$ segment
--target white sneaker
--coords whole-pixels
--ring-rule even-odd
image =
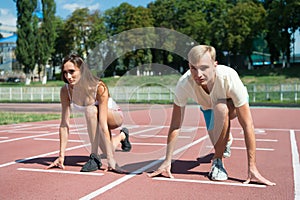
[[[219,158],[217,158],[213,160],[211,170],[208,175],[211,180],[222,181],[226,180],[228,179],[228,175],[224,167],[221,159]]]
[[[225,150],[223,154],[223,157],[226,158],[230,157],[231,155],[231,147],[233,140],[233,138],[231,134],[230,135],[230,140],[227,142]]]

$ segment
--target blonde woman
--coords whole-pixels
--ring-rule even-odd
[[[125,172],[118,165],[114,158],[113,152],[121,142],[122,151],[131,151],[131,145],[129,141],[128,129],[122,128],[119,134],[113,137],[111,135],[111,130],[118,128],[123,124],[123,114],[119,107],[111,97],[108,89],[104,82],[93,75],[81,57],[75,54],[72,54],[64,58],[61,68],[62,75],[62,79],[66,84],[61,89],[60,96],[62,109],[61,116],[61,121],[59,129],[60,143],[60,148],[59,157],[46,168],[58,167],[64,169],[65,150],[67,145],[69,133],[69,125],[71,110],[82,111],[85,115],[87,125],[87,129],[91,145],[91,152],[90,157],[86,164],[82,167],[81,172],[87,172],[94,171],[101,168],[102,164],[98,152],[98,146],[106,156],[108,163],[108,169],[113,170],[120,173]]]

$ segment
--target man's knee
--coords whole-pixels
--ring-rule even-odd
[[[214,108],[215,112],[224,117],[226,117],[228,116],[230,120],[234,119],[236,116],[236,109],[234,105],[232,100],[230,99],[226,99],[222,100],[219,100],[217,104],[216,104]]]
[[[229,116],[230,109],[229,108],[227,104],[227,100],[219,100],[217,104],[214,107],[214,111],[215,115],[218,115],[220,117],[224,117]]]

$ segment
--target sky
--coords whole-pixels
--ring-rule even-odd
[[[146,7],[149,3],[153,1],[154,0],[129,0],[125,1],[119,0],[55,0],[56,6],[56,15],[61,17],[65,20],[75,9],[79,8],[83,8],[87,7],[91,10],[97,10],[104,11],[110,8],[119,6],[122,2],[126,2],[134,6],[142,6]],[[0,23],[7,25],[10,25],[15,26],[16,24],[16,17],[17,13],[16,8],[16,3],[12,0],[0,0],[1,1],[0,8]]]
[[[149,3],[155,0],[129,0],[125,1],[119,0],[55,0],[56,4],[56,15],[66,19],[75,9],[87,7],[91,10],[97,10],[104,11],[110,8],[119,6],[122,2],[126,2],[134,6],[142,6],[146,7]],[[17,14],[15,1],[11,0],[1,0],[0,9],[0,22],[4,25],[16,26],[16,14]],[[300,55],[300,33],[299,31],[295,33],[296,40],[295,45],[295,53]]]

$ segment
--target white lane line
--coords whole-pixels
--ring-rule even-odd
[[[157,160],[152,162],[145,166],[129,174],[122,177],[123,178],[118,179],[103,187],[79,199],[84,200],[88,200],[94,198],[107,191],[113,188],[130,179],[150,168],[162,162],[165,157],[165,155]],[[209,137],[208,136],[208,135],[205,136],[197,140],[174,151],[173,155],[175,155],[199,143]]]
[[[22,134],[29,134],[27,133],[31,134],[40,133],[44,133],[45,134],[51,132],[49,131],[32,130],[24,130],[26,131],[20,130],[10,130],[8,131],[7,132],[7,133]]]
[[[0,141],[0,143],[4,143],[16,141],[21,140],[34,138],[39,137],[43,137],[57,134],[59,133],[57,131],[55,132],[44,134],[34,135],[22,137],[10,139],[6,140]],[[75,130],[71,130],[70,133],[76,134],[76,132],[74,133],[73,131]]]
[[[10,137],[0,137],[0,139],[8,139]]]
[[[0,168],[12,165],[18,163],[26,162],[26,161],[42,157],[45,157],[51,155],[60,153],[59,152],[59,150],[51,152],[43,154],[42,154],[35,156],[30,157],[23,159],[18,160],[16,161],[5,163],[0,165]],[[82,145],[71,147],[66,149],[66,151],[82,148],[88,146],[90,146],[90,144],[84,144],[86,145]]]
[[[257,151],[274,151],[274,149],[272,148],[256,148]],[[231,147],[231,149],[242,150],[246,150],[246,147]]]
[[[151,138],[155,137],[153,138],[166,138],[169,136],[165,135],[138,135],[140,137]],[[189,136],[178,136],[179,140],[181,137],[183,139],[187,139],[192,137]]]
[[[295,132],[294,130],[290,130],[290,139],[291,143],[292,159],[293,168],[294,176],[294,186],[295,194],[294,199],[296,200],[300,199],[300,166],[299,157],[299,153],[297,145],[296,137],[295,136]]]
[[[8,162],[9,163],[0,164],[0,168],[3,167],[12,165],[18,163],[24,162],[29,160],[47,156],[59,153],[59,151],[54,151],[52,152],[43,154],[35,156],[34,156],[27,158],[16,161]],[[59,134],[56,132],[54,133],[44,134],[40,135],[30,136],[19,138],[17,138],[9,140],[0,141],[0,143],[8,142],[13,141],[24,139],[39,137],[48,136],[48,135]],[[84,145],[74,146],[76,147],[67,148],[66,151],[67,151],[84,147],[89,146],[91,145],[89,144],[82,144]],[[146,129],[145,131],[147,131]]]
[[[266,188],[266,185],[252,184],[235,183],[225,182],[209,181],[195,180],[183,179],[167,178],[159,177],[155,177],[154,180],[165,181],[177,182],[194,183],[206,184],[219,185],[235,186],[246,187],[251,187],[262,188]]]
[[[13,127],[13,129],[3,130],[0,131],[0,132],[4,132],[13,131],[11,132],[16,131],[22,131],[30,129],[29,130],[37,129],[43,127],[41,128],[50,127],[53,125],[47,125],[39,124],[36,126],[28,124],[29,125],[23,126]]]
[[[180,132],[191,132],[195,131],[199,128],[205,128],[203,127],[192,127],[190,128],[185,127],[181,128]]]
[[[52,170],[42,169],[26,168],[17,168],[17,170],[24,171],[40,172],[49,173],[54,173],[67,174],[84,175],[101,176],[105,175],[102,173],[88,172],[90,173],[82,172],[71,171],[61,170]]]
[[[139,131],[135,131],[134,133],[130,133],[130,135],[137,135],[137,134],[151,131],[159,129],[163,129],[165,127],[163,126],[156,126],[156,127],[143,130]]]
[[[53,141],[58,142],[61,140],[57,139],[43,138],[34,138],[34,140],[43,141]],[[68,142],[81,143],[86,142],[83,140],[68,140]]]
[[[54,132],[52,133],[45,134],[35,135],[22,137],[10,139],[6,140],[0,141],[0,143],[5,143],[15,141],[27,139],[38,137],[42,137],[47,136],[54,135],[58,134],[58,132]]]
[[[257,139],[256,137],[256,141],[259,142],[278,142],[278,140],[276,139]],[[234,140],[240,141],[244,141],[244,138],[234,138]]]
[[[166,146],[166,143],[130,143],[133,145],[139,145],[152,146]]]
[[[274,149],[272,148],[256,148],[257,151],[274,151]],[[246,147],[231,147],[231,149],[240,150],[246,150]],[[214,147],[212,146],[206,146],[206,148],[210,148],[210,149]]]

